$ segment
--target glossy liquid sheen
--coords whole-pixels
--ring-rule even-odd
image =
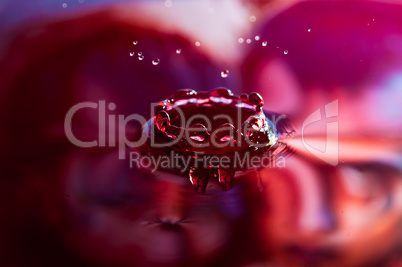
[[[263,104],[263,99],[257,92],[249,95],[234,96],[230,90],[224,88],[220,88],[209,92],[197,92],[193,90],[179,90],[172,96],[158,104],[155,109],[155,116],[144,125],[143,130],[147,137],[147,143],[139,148],[143,155],[154,155],[166,156],[174,154],[190,161],[188,169],[170,167],[168,171],[177,172],[188,176],[196,192],[204,194],[209,178],[217,179],[223,191],[233,188],[234,176],[236,171],[249,169],[249,163],[239,159],[247,159],[257,156],[262,157],[266,156],[267,152],[276,148],[279,137],[276,127],[265,115],[262,110]]]

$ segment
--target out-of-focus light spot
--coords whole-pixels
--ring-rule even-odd
[[[402,102],[402,72],[392,76],[385,85],[384,87],[377,90],[377,98],[379,102],[380,108],[383,112],[382,116],[385,117],[382,119],[391,121],[394,120],[400,120],[402,113],[402,108],[401,110]]]
[[[173,3],[171,0],[166,0],[165,3],[165,7],[169,8],[172,7]]]

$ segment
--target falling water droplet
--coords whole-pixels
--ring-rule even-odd
[[[158,65],[160,63],[160,59],[157,58],[157,59],[152,60],[152,64],[154,65]]]
[[[63,8],[67,8],[67,3],[63,3],[62,6]]]
[[[286,56],[288,54],[288,50],[285,50],[284,53]]]
[[[133,45],[137,45],[138,43],[138,41],[136,39],[134,42],[133,40]]]
[[[130,56],[134,56],[135,54],[135,52],[130,52],[129,54]]]
[[[265,46],[263,47],[267,46],[267,41],[263,41],[265,42],[262,42],[262,46]]]
[[[233,187],[234,174],[232,170],[228,169],[219,168],[218,171],[218,181],[220,186],[222,190],[226,191],[232,189]]]
[[[308,29],[308,32],[311,32],[311,29]]]
[[[229,70],[222,70],[221,73],[221,77],[225,78],[228,77],[229,73]]]
[[[176,54],[181,54],[181,49],[176,49]]]
[[[243,38],[239,38],[238,41],[239,43],[243,43],[244,41],[244,39]]]
[[[191,167],[189,173],[189,177],[195,191],[195,192],[200,193],[204,193],[206,189],[208,182],[209,178],[208,173],[205,172],[205,170],[194,169],[196,168],[192,167]]]
[[[251,39],[247,39],[246,42],[248,44],[252,43],[251,42]]]
[[[249,22],[255,22],[256,20],[256,16],[252,15],[254,16],[250,16],[249,20],[251,21]]]
[[[258,41],[260,40],[260,36],[256,35],[258,36],[255,36],[255,40]]]
[[[138,60],[142,61],[144,58],[144,56],[142,55],[138,55]]]
[[[201,45],[202,44],[198,41],[196,41],[195,44],[197,47]]]

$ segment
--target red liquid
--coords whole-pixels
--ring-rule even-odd
[[[180,166],[170,166],[167,170],[187,174],[197,193],[204,193],[209,179],[217,179],[222,189],[230,190],[233,186],[235,172],[239,170],[245,171],[250,168],[248,159],[255,156],[262,157],[266,156],[268,151],[275,149],[278,141],[278,132],[274,124],[266,118],[262,111],[263,99],[257,92],[249,95],[234,96],[229,89],[220,88],[209,92],[196,92],[192,90],[180,90],[166,100],[160,102],[155,109],[156,114],[144,127],[143,133],[147,134],[147,143],[139,149],[145,155],[154,155],[165,156],[174,155],[188,160],[190,164],[186,167]]]

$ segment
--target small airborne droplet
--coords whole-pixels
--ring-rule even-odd
[[[142,56],[144,54],[142,52],[138,52],[138,56]]]
[[[67,8],[67,3],[63,3],[62,6],[63,8]]]
[[[288,54],[288,50],[285,50],[284,53],[286,56]]]
[[[256,20],[256,16],[252,15],[254,16],[252,16],[249,18],[250,22],[255,22]]]
[[[144,58],[144,56],[142,55],[138,55],[138,60],[142,61]]]
[[[260,36],[256,35],[258,36],[255,36],[255,40],[258,41],[260,40]]]
[[[155,59],[153,60],[152,61],[153,66],[154,65],[158,65],[160,63],[160,59]]]
[[[181,49],[176,49],[176,54],[181,54]]]
[[[130,52],[129,54],[130,56],[134,56],[135,54],[135,52]]]
[[[229,73],[229,70],[222,70],[221,73],[221,77],[225,78],[228,77]]]
[[[311,29],[308,29],[308,32],[311,32]]]
[[[251,39],[247,39],[246,42],[248,44],[252,43],[251,42]]]
[[[138,43],[138,41],[136,39],[134,42],[133,40],[133,45],[137,45]]]
[[[238,41],[239,43],[243,43],[244,41],[244,39],[243,38],[239,38]]]
[[[198,41],[196,41],[195,44],[197,47],[201,45],[202,44]]]
[[[265,42],[262,42],[262,46],[265,46],[263,47],[267,46],[267,41],[263,41]]]

